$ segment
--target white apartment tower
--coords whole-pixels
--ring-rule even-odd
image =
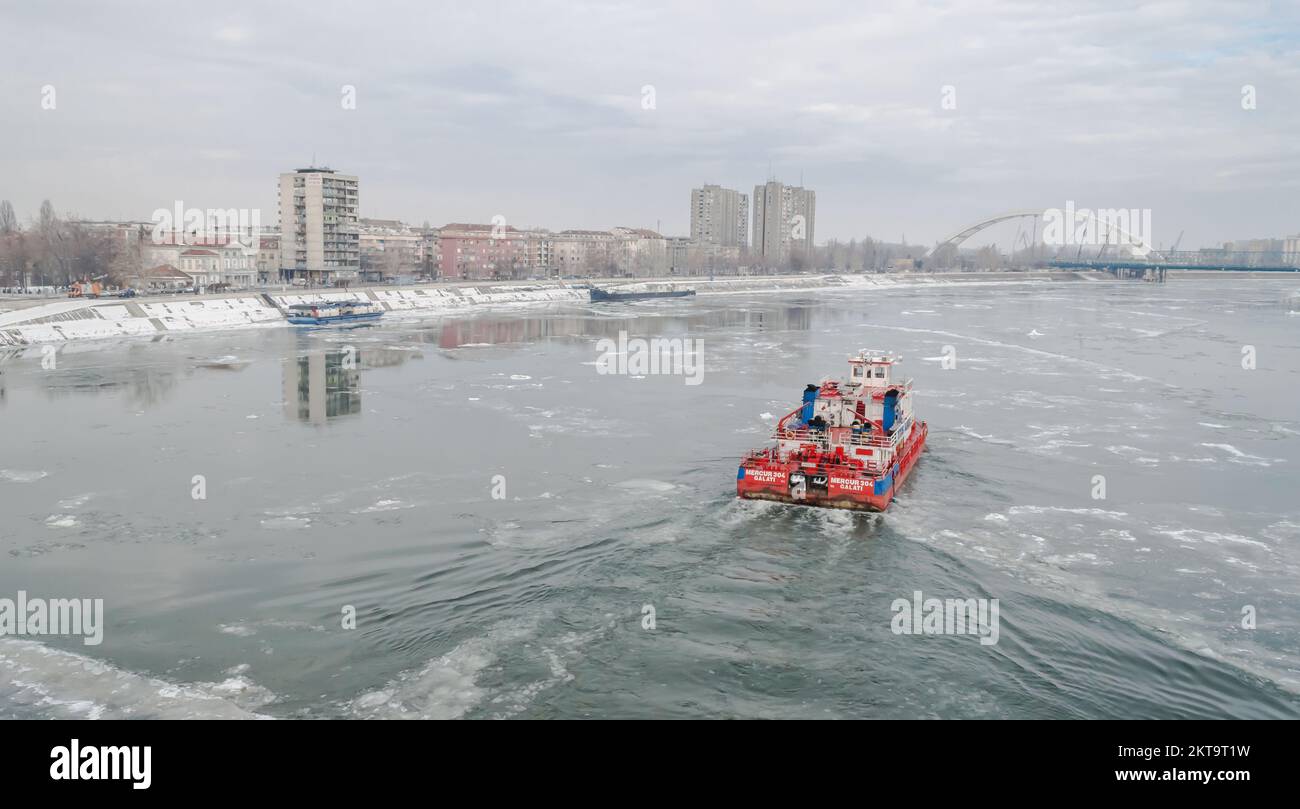
[[[311,167],[280,175],[279,212],[281,227],[280,253],[282,277],[302,278],[313,284],[325,284],[356,279],[360,266],[360,250],[358,216],[358,177],[337,173],[327,168]]]
[[[789,258],[792,250],[799,250],[809,254],[814,244],[815,220],[815,192],[801,187],[788,186],[776,181],[769,181],[763,185],[756,186],[754,194],[753,233],[753,255],[767,266],[783,265]]]
[[[691,191],[690,237],[692,242],[708,245],[745,248],[748,244],[749,199],[744,193],[714,185],[706,185]]]

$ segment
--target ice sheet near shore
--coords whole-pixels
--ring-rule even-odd
[[[377,288],[335,292],[253,293],[238,297],[190,297],[84,300],[62,300],[0,313],[0,345],[17,346],[129,336],[149,336],[176,331],[218,330],[286,326],[283,310],[296,303],[361,299],[380,303],[388,313],[409,315],[440,314],[492,306],[588,301],[588,290],[565,284],[502,284],[480,286]],[[743,277],[719,279],[668,279],[673,285],[697,289],[698,295],[712,295],[826,289],[880,289],[979,283],[1017,283],[1083,279],[1087,275],[1067,272],[940,274],[929,276],[831,275]],[[611,279],[594,283],[607,287],[636,288],[647,285],[663,285],[665,281],[622,281]]]

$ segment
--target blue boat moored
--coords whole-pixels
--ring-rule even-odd
[[[297,325],[309,325],[318,326],[340,324],[353,324],[359,322],[378,320],[385,312],[379,304],[363,301],[323,301],[315,303],[290,305],[287,315],[289,323]]]

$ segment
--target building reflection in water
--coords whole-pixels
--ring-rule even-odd
[[[319,425],[336,418],[361,414],[361,370],[399,366],[409,359],[423,357],[422,352],[381,348],[368,348],[363,351],[355,346],[346,345],[341,348],[304,354],[284,360],[284,403],[286,417]]]
[[[794,305],[761,309],[727,308],[698,313],[644,315],[630,309],[631,317],[621,318],[581,316],[510,317],[504,318],[479,317],[451,320],[424,332],[424,340],[445,349],[481,345],[523,344],[554,338],[616,337],[622,331],[641,336],[687,333],[693,334],[726,329],[806,331],[812,329],[815,305]]]
[[[359,414],[361,410],[360,377],[360,359],[358,350],[349,349],[314,353],[287,359],[284,366],[284,397],[286,417],[323,425],[328,419]]]

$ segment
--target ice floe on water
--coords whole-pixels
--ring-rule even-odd
[[[1234,463],[1257,466],[1270,466],[1276,463],[1284,463],[1285,459],[1276,458],[1272,459],[1246,453],[1229,444],[1219,443],[1201,443],[1200,446],[1218,450],[1231,456],[1228,460]]]
[[[995,438],[992,434],[981,434],[964,425],[959,425],[953,428],[953,431],[988,444],[1007,446],[1014,446],[1014,442],[1008,440]]]
[[[665,495],[676,490],[678,485],[664,481],[649,479],[632,479],[614,484],[615,488],[658,495]]]
[[[1107,452],[1141,463],[1152,464],[1160,462],[1158,458],[1144,454],[1148,451],[1127,445],[1112,445],[1104,448]]]
[[[1108,567],[1114,564],[1111,560],[1100,559],[1097,554],[1089,552],[1078,552],[1074,553],[1045,556],[1041,559],[1044,563],[1063,568],[1078,566]]]
[[[233,355],[227,355],[209,359],[201,360],[196,363],[197,367],[219,370],[241,370],[251,364],[251,360],[245,360]]]
[[[0,639],[0,706],[0,716],[12,710],[19,716],[33,715],[44,718],[89,719],[247,719],[264,718],[240,702],[244,699],[261,706],[273,700],[273,695],[244,678],[209,684],[178,684],[124,670],[97,659],[26,640]]]
[[[361,514],[409,509],[417,507],[413,503],[409,503],[396,499],[381,499],[368,506],[351,510],[351,514]]]
[[[538,619],[517,619],[500,622],[482,635],[464,640],[449,651],[425,664],[420,668],[402,673],[382,687],[360,695],[349,703],[349,713],[356,718],[381,719],[455,719],[463,716],[483,700],[486,692],[477,682],[480,673],[496,661],[503,648],[523,641],[536,633]]]
[[[380,688],[364,692],[344,705],[344,714],[357,719],[455,719],[469,716],[502,719],[518,715],[528,709],[546,690],[574,681],[570,666],[586,657],[587,647],[607,636],[616,624],[616,616],[607,613],[594,628],[581,631],[565,631],[551,638],[541,634],[541,617],[505,619],[491,626],[482,634],[460,641],[452,649],[415,668],[402,672]],[[510,684],[502,683],[498,672],[507,669],[523,676],[510,678]]]
[[[1054,506],[1021,505],[1023,506],[1014,506],[1007,510],[1007,515],[1016,516],[1029,514],[1038,515],[1052,513],[1057,513],[1092,516],[1110,519],[1121,519],[1128,516],[1127,512],[1106,510],[1098,508],[1073,508]]]
[[[1270,546],[1263,542],[1236,534],[1223,533],[1191,528],[1169,528],[1164,526],[1155,528],[1155,533],[1168,536],[1180,542],[1219,544],[1226,543],[1253,546],[1266,550],[1270,550]]]
[[[22,470],[0,469],[0,480],[16,483],[30,483],[44,478],[48,476],[48,472],[41,470]]]
[[[275,530],[295,530],[309,528],[311,525],[311,520],[307,517],[288,515],[274,516],[261,520],[260,524],[264,528]]]
[[[202,691],[230,701],[248,710],[257,710],[276,701],[276,696],[268,689],[255,683],[243,674],[249,667],[244,664],[227,670],[228,677],[222,681],[197,683],[196,687]]]

